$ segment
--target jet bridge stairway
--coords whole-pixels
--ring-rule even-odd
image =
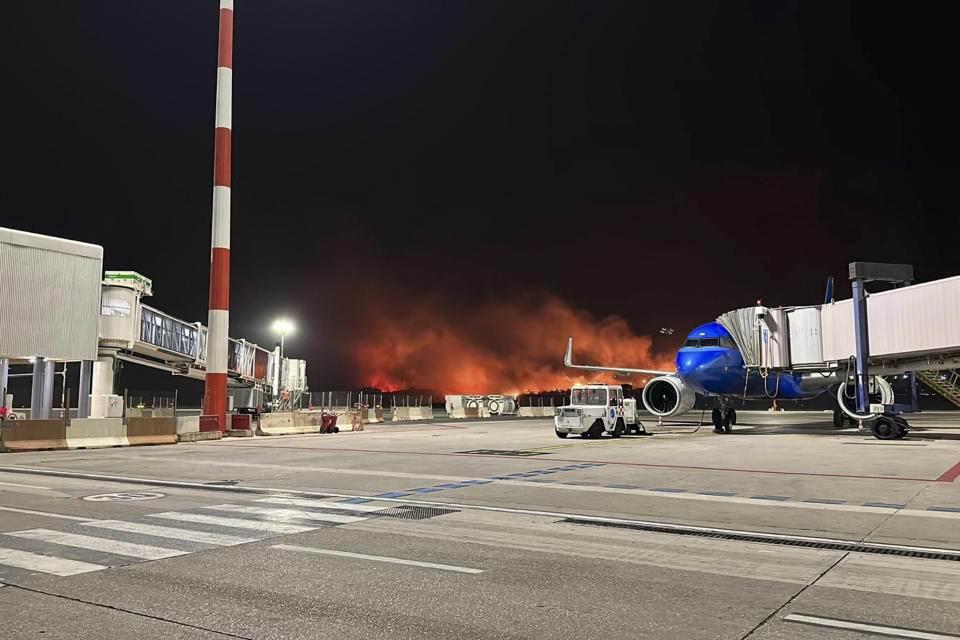
[[[931,371],[927,370],[921,371],[916,371],[916,376],[928,386],[940,394],[956,406],[960,407],[960,370],[956,369],[947,369],[949,370]]]

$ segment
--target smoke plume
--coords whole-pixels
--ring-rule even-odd
[[[459,310],[450,304],[426,301],[402,309],[386,303],[351,315],[358,320],[349,330],[358,337],[341,343],[343,354],[352,364],[356,383],[388,391],[415,388],[439,394],[509,394],[567,388],[574,382],[614,381],[612,373],[595,373],[563,367],[563,357],[568,337],[574,337],[574,361],[579,363],[673,370],[672,357],[652,352],[652,336],[634,334],[624,318],[613,315],[599,318],[585,311],[574,309],[556,296],[540,295],[519,300],[478,303]],[[616,380],[639,385],[639,376]]]

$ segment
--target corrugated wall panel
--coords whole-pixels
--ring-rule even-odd
[[[65,360],[96,359],[102,270],[102,258],[73,254],[50,248],[0,242],[0,354],[15,357],[38,356]]]

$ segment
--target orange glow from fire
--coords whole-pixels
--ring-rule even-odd
[[[353,341],[349,350],[358,383],[388,391],[415,388],[442,394],[516,393],[568,388],[573,384],[593,381],[628,383],[639,386],[644,378],[637,376],[615,378],[612,373],[585,371],[563,367],[563,359],[568,337],[574,337],[574,362],[612,366],[674,370],[673,356],[652,353],[652,336],[634,334],[625,319],[619,316],[595,317],[588,312],[575,310],[554,295],[526,300],[476,304],[466,313],[457,313],[440,304],[421,303],[411,310],[388,308],[364,311],[362,324],[367,325],[363,338]]]

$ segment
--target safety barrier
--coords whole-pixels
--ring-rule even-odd
[[[269,413],[261,414],[256,434],[268,436],[321,433],[324,411],[312,411]],[[357,430],[359,419],[357,412],[345,411],[337,414],[337,421],[336,425],[340,431]]]
[[[376,423],[380,423],[384,421],[383,411],[382,408],[368,408],[363,410],[363,421],[368,424]]]
[[[67,448],[72,449],[105,448],[110,447],[129,446],[126,427],[123,423],[122,418],[89,418],[85,419],[73,419],[66,428],[66,436]]]
[[[175,418],[127,418],[127,438],[131,446],[146,445],[177,444],[177,422]]]
[[[391,421],[416,421],[433,419],[433,411],[432,407],[394,407]]]
[[[7,452],[17,452],[47,450],[59,450],[67,448],[66,431],[65,421],[60,420],[19,420],[15,421],[7,421],[0,429],[0,450]]]
[[[355,411],[338,411],[334,413],[337,417],[336,425],[339,431],[360,431],[364,429],[359,419],[359,413]]]
[[[251,428],[251,414],[231,414],[229,417],[229,425],[225,434],[230,437],[251,437],[255,434]]]
[[[217,428],[207,431],[201,431],[201,416],[186,416],[176,418],[177,422],[177,437],[180,442],[192,442],[206,440],[214,440],[222,438],[222,434]],[[214,419],[213,426],[216,427],[216,416],[213,416]]]

